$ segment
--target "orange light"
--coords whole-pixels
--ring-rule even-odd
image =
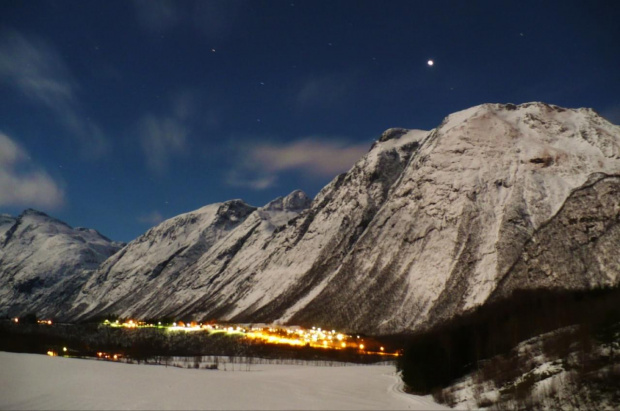
[[[52,357],[57,355],[54,351],[50,350],[48,350],[47,353],[48,356],[52,356]]]
[[[116,360],[118,359],[118,355],[116,354],[114,354],[113,359]]]
[[[344,343],[341,343],[341,347],[344,348],[346,347],[346,343],[342,342]]]
[[[360,344],[359,347],[362,351],[365,347],[364,344]]]
[[[16,323],[20,322],[19,321],[19,320],[17,317],[12,320]]]
[[[380,351],[384,352],[382,351],[384,351],[384,347],[380,347]]]

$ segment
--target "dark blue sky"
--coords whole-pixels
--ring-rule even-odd
[[[482,103],[542,101],[569,107],[592,107],[614,122],[620,123],[620,9],[617,1],[296,1],[26,1],[4,0],[0,6],[0,212],[16,215],[27,207],[43,210],[75,226],[93,227],[115,240],[130,241],[160,220],[216,202],[239,197],[258,207],[299,187],[313,197],[332,178],[349,167],[387,127],[432,129],[449,113]]]

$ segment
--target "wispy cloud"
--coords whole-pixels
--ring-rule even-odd
[[[275,185],[277,178],[277,176],[273,174],[261,173],[257,175],[255,170],[243,169],[245,170],[232,170],[225,176],[225,182],[229,185],[235,187],[242,187],[249,188],[253,190],[261,190],[269,188]]]
[[[169,0],[134,0],[133,3],[136,14],[136,17],[141,25],[148,30],[157,31],[168,29],[176,25],[181,20],[181,10],[176,2]]]
[[[157,117],[147,113],[140,121],[138,127],[138,132],[140,141],[146,160],[147,165],[151,171],[161,173],[167,170],[171,158],[185,153],[187,142],[188,129],[181,121],[174,117]]]
[[[64,192],[59,186],[45,171],[33,163],[25,149],[8,136],[0,132],[0,206],[22,206],[35,207],[58,208],[64,203]]]
[[[298,141],[282,145],[272,144],[267,144],[255,146],[250,154],[252,160],[258,167],[267,171],[276,172],[294,169],[298,169],[317,176],[331,176],[347,170],[363,155],[367,152],[369,148],[367,143],[351,145],[343,141],[327,141],[308,138]]]
[[[154,226],[160,224],[164,219],[160,212],[156,210],[149,213],[142,215],[138,217],[138,222],[149,225],[150,226]]]
[[[90,156],[97,156],[105,152],[108,142],[100,128],[81,114],[79,107],[80,103],[76,93],[79,87],[62,58],[54,48],[43,40],[37,38],[27,37],[16,31],[5,30],[0,32],[0,82],[4,82],[20,93],[31,102],[39,104],[56,113],[58,118],[63,125],[80,144],[82,151]]]
[[[234,22],[243,3],[239,1],[228,0],[224,1],[208,1],[182,2],[170,0],[133,0],[134,10],[139,24],[146,30],[159,32],[169,30],[179,26],[191,26],[204,35],[213,38],[225,36],[232,32],[234,28]]]
[[[247,6],[244,1],[238,0],[229,0],[225,1],[199,1],[194,4],[194,9],[192,10],[193,22],[196,29],[201,32],[209,38],[222,38],[234,32],[236,26],[243,23],[238,21],[242,7]]]
[[[346,102],[347,98],[354,88],[357,79],[357,75],[353,73],[333,73],[325,75],[308,78],[300,87],[295,98],[296,103],[300,108],[304,109],[316,107],[330,108]]]
[[[307,138],[293,142],[281,144],[270,143],[255,145],[242,151],[241,166],[234,169],[227,175],[227,181],[230,185],[243,186],[258,190],[268,188],[276,184],[278,175],[283,172],[294,170],[300,171],[311,177],[331,177],[347,170],[369,150],[368,144],[352,144],[342,140],[328,140],[317,138]]]

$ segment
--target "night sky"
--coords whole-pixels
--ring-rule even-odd
[[[0,4],[0,212],[17,215],[25,208],[40,209],[74,226],[93,227],[114,240],[130,241],[161,220],[213,203],[240,197],[256,207],[298,188],[313,196],[337,174],[347,170],[385,129],[392,127],[430,129],[437,126],[447,114],[486,102],[511,103],[542,101],[567,107],[591,107],[616,124],[620,123],[620,2],[587,1],[311,1],[26,1],[4,0]]]

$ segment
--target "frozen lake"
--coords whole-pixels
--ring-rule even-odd
[[[403,393],[401,383],[392,366],[346,366],[338,367],[264,364],[251,366],[251,371],[196,370],[152,365],[141,365],[0,352],[0,409],[270,409],[415,409],[447,409],[435,403],[428,397],[419,397]]]

